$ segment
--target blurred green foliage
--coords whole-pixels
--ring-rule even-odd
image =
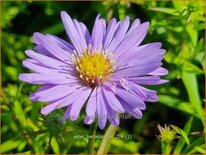
[[[168,69],[169,73],[166,77],[170,82],[161,86],[149,87],[158,91],[159,98],[159,102],[152,105],[148,104],[142,120],[122,120],[119,128],[109,147],[108,153],[165,153],[161,148],[161,141],[156,138],[159,133],[157,127],[158,124],[166,124],[173,125],[173,130],[177,131],[177,137],[170,146],[169,153],[180,154],[190,154],[194,153],[205,154],[204,124],[205,120],[204,103],[205,51],[205,1],[153,1],[133,0],[129,1],[80,2],[38,2],[32,1],[24,2],[18,1],[14,2],[2,1],[1,26],[2,75],[1,104],[1,140],[0,153],[7,153],[40,154],[47,153],[87,153],[88,138],[86,136],[88,133],[88,126],[84,125],[82,120],[84,113],[82,109],[82,117],[75,122],[66,121],[65,124],[60,123],[65,109],[58,110],[47,116],[40,115],[40,110],[45,103],[33,103],[28,99],[28,95],[38,88],[35,86],[23,83],[18,80],[18,74],[22,72],[28,72],[22,66],[21,62],[25,57],[24,50],[35,47],[32,43],[32,33],[37,32],[48,33],[57,35],[67,40],[60,17],[60,10],[66,10],[73,18],[77,18],[85,23],[91,31],[96,14],[100,13],[108,22],[113,16],[121,20],[128,14],[132,20],[139,17],[142,21],[150,21],[151,26],[144,43],[160,41],[166,50],[165,59],[163,63],[164,67]],[[101,136],[105,133],[98,129],[97,133],[100,137],[95,139],[95,151],[97,151],[101,141]],[[78,138],[78,135],[83,136]]]

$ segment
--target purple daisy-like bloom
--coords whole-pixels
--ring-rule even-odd
[[[69,37],[71,44],[55,36],[49,34],[45,35],[38,33],[34,33],[34,37],[33,41],[36,45],[34,50],[26,50],[26,54],[29,58],[23,61],[23,66],[33,71],[33,73],[26,73],[20,74],[19,79],[32,84],[40,84],[43,86],[29,96],[32,101],[51,102],[41,110],[42,114],[46,115],[58,108],[67,107],[63,120],[69,118],[73,121],[77,119],[83,106],[86,106],[86,117],[83,121],[87,124],[91,124],[97,115],[99,127],[102,129],[106,126],[107,119],[114,125],[119,125],[119,119],[117,115],[125,112],[139,119],[142,117],[142,110],[146,109],[145,102],[156,102],[158,98],[155,90],[149,90],[141,85],[155,85],[167,82],[167,80],[161,80],[159,76],[168,74],[167,70],[161,67],[161,62],[164,56],[165,50],[161,48],[161,43],[156,42],[143,45],[140,44],[146,35],[149,27],[149,22],[141,23],[138,18],[130,25],[130,21],[128,15],[122,22],[112,18],[107,27],[105,20],[97,16],[94,25],[91,36],[86,26],[83,23],[76,20],[72,20],[66,12],[62,10],[61,16],[66,32]]]

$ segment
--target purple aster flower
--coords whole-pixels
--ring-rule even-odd
[[[34,33],[34,37],[33,41],[36,45],[34,50],[26,50],[26,54],[29,58],[23,61],[23,66],[33,71],[33,73],[26,73],[20,74],[19,79],[32,84],[39,84],[43,86],[29,96],[32,101],[51,102],[41,110],[42,114],[46,115],[58,108],[67,107],[63,120],[69,118],[73,121],[77,119],[83,106],[86,106],[86,116],[84,120],[85,124],[91,124],[97,115],[99,127],[102,129],[106,126],[107,119],[114,125],[119,125],[119,119],[117,115],[123,113],[127,113],[139,119],[142,117],[142,112],[146,107],[145,102],[156,102],[158,98],[155,90],[149,90],[141,85],[155,85],[167,82],[166,80],[161,80],[159,76],[167,75],[168,71],[162,67],[161,61],[166,50],[161,49],[161,43],[156,42],[143,45],[140,44],[146,35],[149,27],[149,22],[141,23],[138,18],[130,25],[130,21],[128,15],[122,22],[112,18],[107,27],[105,20],[97,16],[94,25],[91,36],[85,24],[76,20],[72,20],[66,12],[62,10],[61,17],[67,34],[71,42],[71,44],[55,36],[49,34],[45,35],[38,33]]]

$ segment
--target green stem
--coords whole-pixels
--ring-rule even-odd
[[[113,126],[112,123],[108,128],[105,134],[101,143],[98,151],[97,154],[106,154],[108,150],[110,142],[114,136],[118,127],[117,126]]]
[[[93,154],[94,152],[94,140],[96,132],[97,124],[95,121],[94,123],[90,125],[89,133],[89,137],[88,150],[88,154]]]
[[[161,146],[162,148],[162,154],[170,154],[170,152],[171,148],[169,143],[162,142]]]

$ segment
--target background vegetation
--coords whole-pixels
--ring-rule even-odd
[[[58,110],[46,117],[40,115],[40,109],[47,103],[32,103],[27,96],[39,86],[28,85],[18,80],[18,74],[24,72],[29,72],[20,64],[25,58],[24,50],[34,47],[32,41],[32,33],[37,32],[54,34],[66,40],[68,40],[60,18],[60,10],[66,10],[72,17],[84,22],[91,30],[95,17],[99,12],[108,22],[113,16],[121,20],[128,14],[132,20],[139,17],[142,21],[149,21],[151,25],[147,36],[143,43],[159,41],[163,43],[163,48],[167,50],[163,63],[164,67],[168,69],[169,73],[166,77],[170,82],[160,86],[150,87],[158,91],[159,98],[159,102],[153,104],[149,103],[142,119],[141,120],[129,119],[122,119],[116,135],[111,141],[108,153],[176,153],[186,154],[189,153],[205,153],[204,124],[205,120],[204,104],[205,54],[205,1],[169,1],[165,2],[147,1],[136,1],[88,2],[37,2],[28,0],[28,2],[15,2],[3,1],[1,13],[1,27],[2,75],[1,104],[1,140],[0,153],[22,153],[26,154],[43,153],[87,153],[88,138],[75,138],[76,135],[87,136],[89,127],[83,124],[81,119],[73,123],[67,120],[66,124],[61,124],[61,119],[65,109]],[[105,131],[97,129],[98,136],[95,140],[95,151],[97,151]],[[164,124],[173,125],[171,129],[163,130],[160,134],[157,127],[158,124],[164,126]],[[167,134],[170,130],[175,134]],[[84,115],[84,109],[81,114]]]

